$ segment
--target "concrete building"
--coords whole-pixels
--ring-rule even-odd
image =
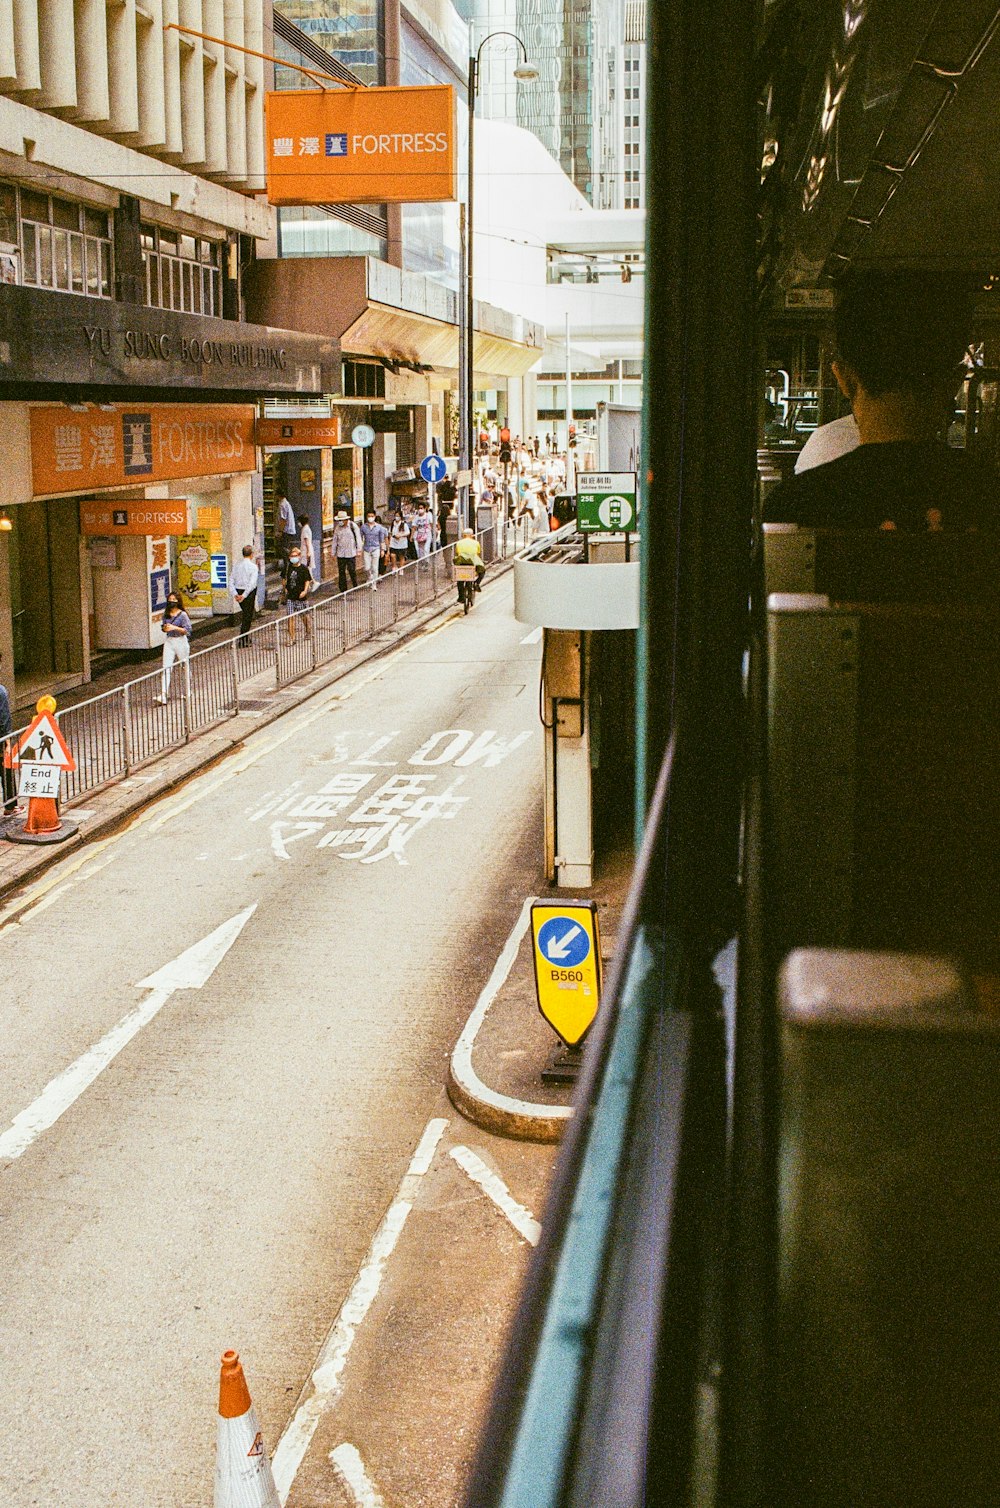
[[[246,281],[254,318],[332,337],[343,346],[344,389],[330,404],[345,442],[360,421],[376,430],[375,443],[361,455],[344,446],[324,463],[333,473],[333,492],[318,525],[327,534],[332,523],[332,500],[385,508],[395,490],[405,495],[414,488],[413,468],[434,445],[451,456],[457,451],[459,206],[456,202],[406,205],[330,205],[278,210],[275,239]],[[357,0],[332,6],[325,0],[277,0],[274,17],[275,49],[281,58],[362,82],[393,84],[449,83],[455,90],[458,122],[459,191],[464,195],[467,146],[465,129],[469,28],[450,0]],[[524,375],[537,363],[545,337],[522,306],[492,306],[483,292],[476,308],[474,348],[477,380],[495,392],[519,394]],[[265,499],[284,489],[292,500],[299,470],[314,471],[316,462],[277,451],[265,470]],[[308,88],[308,81],[289,67],[276,69],[277,88]],[[365,67],[355,74],[354,62],[363,54]]]
[[[645,0],[606,0],[594,9],[593,122],[593,142],[594,206],[603,209],[641,209],[645,208]]]
[[[159,621],[168,588],[181,585],[193,615],[230,610],[229,594],[213,584],[208,557],[216,557],[215,580],[245,542],[262,539],[256,418],[264,398],[320,396],[340,389],[337,341],[247,322],[242,281],[260,246],[274,237],[274,214],[255,194],[262,189],[264,63],[240,48],[265,51],[265,0],[231,0],[224,6],[190,0],[182,15],[159,0],[114,7],[22,0],[0,11],[0,496],[0,641],[4,677],[16,706],[30,703],[38,691],[89,679],[92,659],[104,649],[151,648],[161,640]]]
[[[470,8],[473,50],[491,33],[508,30],[520,37],[540,76],[535,81],[519,83],[513,79],[515,43],[500,36],[483,50],[479,113],[486,119],[520,126],[534,134],[584,196],[591,200],[593,192],[592,147],[594,103],[592,67],[594,15],[601,8],[586,0],[472,0]]]

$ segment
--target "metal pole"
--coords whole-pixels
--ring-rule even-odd
[[[459,411],[458,462],[459,472],[469,468],[470,462],[469,442],[471,421],[468,410],[469,398],[467,379],[469,334],[468,329],[468,302],[467,297],[468,271],[467,223],[465,204],[459,203],[459,228],[460,232],[458,306],[459,333],[458,370],[458,401]],[[464,528],[468,515],[469,488],[463,485],[459,493],[457,508],[460,526]]]
[[[570,344],[570,318],[568,310],[565,317],[566,379],[566,414],[567,436],[566,465],[566,492],[572,494],[575,490],[575,470],[573,462],[573,453],[570,442],[570,432],[573,422],[572,393],[572,362]]]
[[[474,303],[475,246],[474,235],[474,162],[475,104],[478,80],[478,67],[477,56],[470,56],[467,86],[468,122],[467,206],[466,211],[466,295],[467,299],[466,320],[466,370],[463,374],[466,390],[466,424],[464,433],[466,461],[466,467],[470,466],[474,448],[472,433],[474,425],[474,342],[475,338]],[[463,527],[469,527],[472,502],[471,489],[466,491]]]

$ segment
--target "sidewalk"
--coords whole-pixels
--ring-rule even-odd
[[[367,662],[392,652],[435,620],[458,609],[450,593],[410,613],[394,625],[289,684],[243,700],[242,710],[150,761],[128,777],[98,789],[63,811],[68,820],[79,823],[79,832],[61,843],[42,845],[16,844],[2,840],[9,819],[0,819],[0,898],[5,897],[81,846],[117,828],[135,812],[164,795],[242,745],[247,738]],[[59,697],[59,712],[130,682],[154,669],[160,657],[156,653],[150,666],[119,666],[86,685]],[[236,633],[228,621],[217,632],[198,638],[197,650],[233,640]],[[485,590],[512,567],[513,553],[493,565]],[[259,615],[254,626],[285,616],[275,612]]]

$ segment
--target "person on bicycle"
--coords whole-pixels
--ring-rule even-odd
[[[481,550],[480,544],[472,528],[465,528],[454,548],[454,557],[456,564],[475,565],[476,575],[475,591],[480,591],[483,577],[486,569]],[[458,602],[462,602],[461,584],[459,584]]]

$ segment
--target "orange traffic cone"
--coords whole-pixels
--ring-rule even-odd
[[[257,1420],[238,1353],[228,1349],[221,1360],[214,1508],[281,1508],[269,1458]]]

